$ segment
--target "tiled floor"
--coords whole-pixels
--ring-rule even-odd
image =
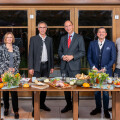
[[[41,120],[72,120],[72,111],[70,111],[66,113],[62,113],[60,112],[63,107],[64,107],[66,103],[65,104],[65,100],[46,100],[46,105],[52,109],[50,110],[52,111],[48,112],[41,110]],[[80,100],[79,105],[79,120],[107,120],[109,119],[105,119],[104,116],[103,112],[100,114],[93,116],[90,115],[91,110],[95,108],[95,101],[93,100],[82,100],[84,99]],[[32,111],[32,107],[31,100],[19,100],[19,111],[20,119],[18,120],[35,120],[32,117],[31,113]],[[11,100],[10,103],[9,115],[8,117],[4,117],[3,113],[4,109],[2,106],[2,112],[1,114],[3,119],[6,120],[15,120],[14,118],[14,114],[11,107]],[[110,101],[110,107],[111,105],[111,99]]]

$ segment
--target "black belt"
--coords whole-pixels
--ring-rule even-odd
[[[40,63],[42,64],[47,64],[49,62],[47,61],[43,62]]]

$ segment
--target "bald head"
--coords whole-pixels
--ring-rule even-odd
[[[74,30],[74,27],[72,21],[68,20],[66,22],[65,20],[64,27],[64,28],[66,31],[66,33],[67,31],[70,36],[73,32]]]

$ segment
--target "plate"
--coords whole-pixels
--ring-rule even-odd
[[[38,82],[37,85],[46,85],[44,83]]]
[[[116,87],[120,87],[120,85],[113,85]]]
[[[23,82],[21,81],[26,82],[27,82],[31,79],[29,78],[23,78],[19,81]]]
[[[41,77],[36,79],[39,81],[43,81],[48,78],[46,77]]]
[[[62,79],[62,77],[55,77],[52,79]]]
[[[61,80],[62,80],[62,77],[53,77],[55,78],[50,78],[50,80],[56,80],[54,79]]]

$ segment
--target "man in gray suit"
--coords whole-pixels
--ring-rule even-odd
[[[46,34],[47,29],[47,25],[46,23],[42,21],[43,22],[38,23],[38,26],[39,34],[35,36],[31,37],[30,41],[29,52],[29,60],[28,58],[29,64],[29,73],[35,77],[49,77],[49,74],[52,73],[53,73],[53,51],[52,38],[48,37]],[[50,110],[45,104],[46,93],[47,93],[46,91],[42,91],[40,94],[40,109],[42,109],[46,111],[50,111]],[[33,94],[32,100],[33,104],[33,108],[34,106],[34,92]],[[34,111],[33,109],[32,116],[34,116]]]
[[[58,51],[58,54],[61,59],[61,73],[65,73],[67,77],[75,77],[76,74],[80,73],[80,67],[81,69],[80,60],[85,54],[85,49],[83,37],[81,35],[77,34],[74,32],[74,28],[73,23],[69,20],[67,20],[64,24],[64,28],[68,34],[62,37],[60,43]],[[72,109],[71,92],[68,91],[64,92],[65,96],[65,97],[67,104],[64,109],[61,110],[61,113],[64,113],[70,110],[72,110]]]

